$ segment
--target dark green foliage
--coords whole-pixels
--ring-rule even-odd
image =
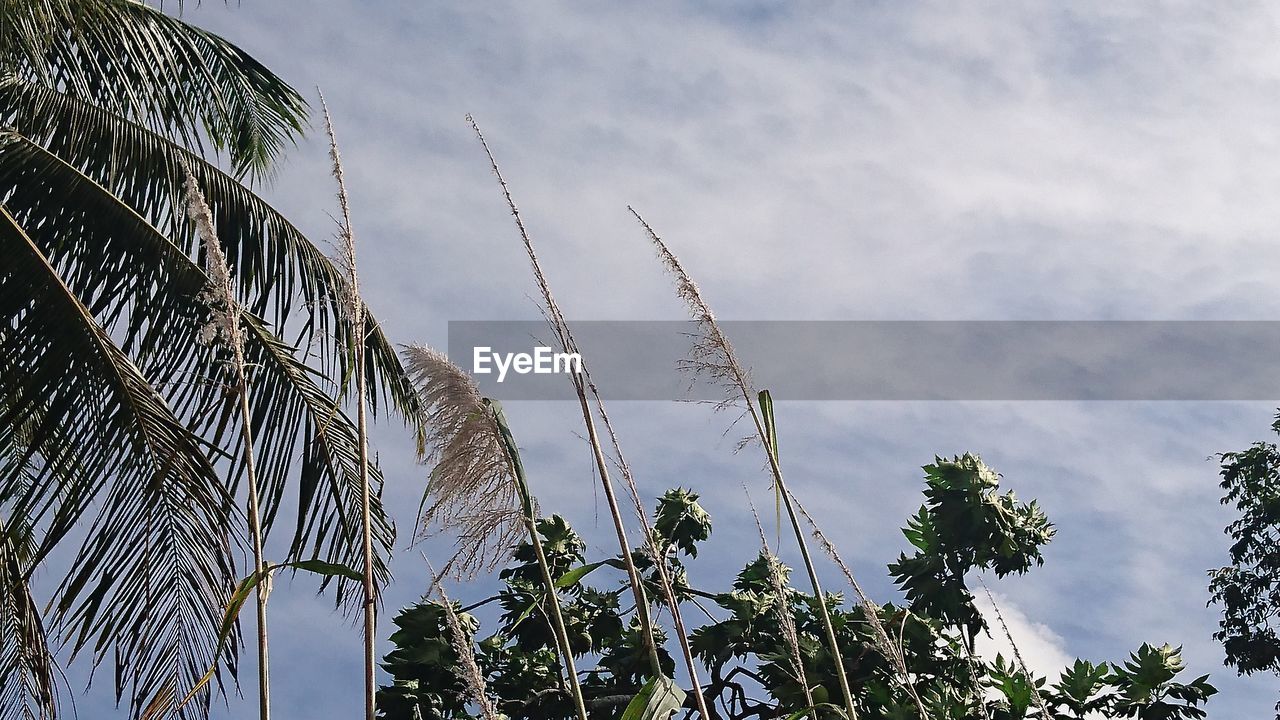
[[[1059,682],[1052,687],[1051,702],[1059,709],[1058,716],[1066,718],[1084,718],[1091,713],[1100,713],[1108,708],[1111,700],[1110,696],[1104,694],[1111,666],[1104,662],[1097,665],[1085,660],[1077,659],[1072,666],[1064,670]]]
[[[998,575],[1023,573],[1041,562],[1040,548],[1052,537],[1052,527],[1035,503],[1019,504],[1011,493],[998,493],[999,477],[972,455],[926,466],[926,504],[905,531],[918,551],[907,567],[936,563],[945,582],[909,584],[914,601],[875,609],[901,651],[930,720],[957,720],[981,717],[980,701],[993,720],[1040,717],[1032,686],[1057,719],[1093,717],[1201,718],[1200,705],[1216,691],[1202,678],[1179,684],[1182,661],[1177,649],[1144,645],[1121,665],[1076,661],[1051,688],[1042,677],[1030,682],[1011,660],[970,660],[971,639],[983,627],[965,583],[965,572],[984,568]],[[694,656],[709,670],[704,689],[720,720],[808,717],[823,720],[843,717],[840,689],[815,598],[789,585],[790,569],[778,565],[784,579],[780,594],[771,579],[770,557],[761,553],[742,568],[728,590],[716,594],[686,586],[686,596],[706,608],[716,618],[691,631]],[[580,664],[587,705],[593,718],[618,718],[650,678],[634,610],[620,604],[625,590],[617,558],[586,564],[581,540],[559,517],[538,524],[549,547],[556,547],[556,570],[575,655],[595,661]],[[532,580],[530,549],[523,545],[514,551],[514,564],[500,575],[506,584],[496,597],[503,609],[493,634],[478,643],[477,655],[499,709],[513,719],[554,720],[572,717],[546,617],[541,612],[540,589]],[[920,720],[918,709],[875,637],[863,606],[831,593],[824,600],[833,622],[860,719]],[[414,720],[414,702],[425,720],[472,717],[462,710],[458,670],[445,649],[418,664],[411,657],[427,641],[441,638],[442,625],[425,623],[426,637],[393,636],[398,649],[386,659],[396,683],[385,689],[379,707],[386,720]],[[657,505],[655,530],[670,552],[665,561],[683,571],[676,554],[694,558],[698,544],[710,536],[710,518],[691,491],[672,490]],[[815,705],[809,707],[778,617],[789,613],[796,627],[805,675]],[[686,697],[676,717],[693,717],[692,699]],[[591,587],[603,573],[612,573],[613,587]],[[413,684],[426,671],[449,677]],[[675,666],[664,652],[662,669],[669,674]]]
[[[1020,574],[1044,562],[1039,549],[1052,538],[1054,529],[1036,503],[1019,504],[1013,492],[998,493],[999,476],[974,455],[966,454],[948,461],[937,457],[934,464],[923,467],[926,474],[925,503],[902,532],[918,551],[912,556],[903,555],[889,567],[913,612],[967,628],[970,639],[986,627],[965,584],[965,575],[972,570],[992,570],[999,578],[1012,573]]]
[[[1185,668],[1180,649],[1167,644],[1157,647],[1144,643],[1123,665],[1112,665],[1113,671],[1106,681],[1117,689],[1113,710],[1118,716],[1140,718],[1144,720],[1175,720],[1179,718],[1203,718],[1207,713],[1196,707],[1217,691],[1207,682],[1208,675],[1199,677],[1187,684],[1174,682],[1175,677]]]
[[[1273,619],[1280,607],[1280,452],[1275,444],[1258,442],[1243,452],[1221,454],[1221,485],[1225,493],[1222,503],[1234,505],[1240,516],[1225,529],[1233,541],[1229,549],[1231,565],[1210,572],[1210,589],[1214,601],[1223,605],[1224,616],[1217,637],[1225,645],[1228,664],[1233,665],[1243,674],[1280,670],[1280,640]],[[1280,434],[1279,416],[1272,429]]]
[[[383,714],[389,717],[414,717],[415,706],[424,718],[447,717],[464,717],[466,690],[458,670],[460,659],[450,639],[445,608],[439,603],[425,601],[401,611],[393,620],[397,628],[390,640],[397,646],[383,661],[382,666],[394,679],[393,685],[378,689],[377,704]],[[459,622],[466,631],[473,634],[478,624],[470,615],[459,613]]]
[[[245,531],[237,492],[242,468],[227,349],[201,342],[211,312],[200,293],[209,283],[181,188],[187,167],[208,200],[236,282],[251,374],[251,413],[263,498],[264,528],[289,534],[288,560],[317,559],[354,566],[362,564],[357,432],[343,409],[357,343],[365,343],[372,406],[392,404],[417,419],[417,402],[393,349],[374,321],[360,338],[343,303],[347,281],[319,249],[251,189],[306,126],[307,105],[293,88],[231,42],[144,3],[127,0],[0,0],[0,474],[0,508],[35,527],[30,564],[43,571],[53,548],[74,537],[80,548],[61,548],[70,566],[47,570],[59,584],[45,620],[68,654],[112,665],[117,697],[134,715],[171,708],[216,659],[234,674],[236,643],[216,643],[222,610],[239,575],[235,562]],[[378,578],[384,582],[393,529],[376,498],[373,507]],[[198,718],[208,707],[207,693],[180,712]],[[348,600],[360,584],[341,579],[336,599]],[[14,710],[6,695],[0,693],[0,715]]]
[[[697,558],[697,544],[708,539],[711,533],[711,525],[710,516],[697,502],[699,494],[679,488],[667,491],[659,500],[655,516],[654,529],[663,542],[658,547],[673,546],[690,557]]]
[[[1243,675],[1269,671],[1280,675],[1280,637],[1277,633],[1276,617],[1280,612],[1280,451],[1274,443],[1259,442],[1244,451],[1225,453],[1219,456],[1223,505],[1233,505],[1239,516],[1224,529],[1232,541],[1229,549],[1230,565],[1209,571],[1211,602],[1222,605],[1223,615],[1215,638],[1224,644],[1226,663]],[[1271,429],[1280,435],[1280,414]],[[1276,716],[1280,718],[1279,702]]]

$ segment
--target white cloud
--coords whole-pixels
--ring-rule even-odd
[[[984,592],[978,591],[976,595],[976,605],[990,627],[990,634],[980,634],[976,642],[977,653],[986,660],[994,661],[998,655],[1011,662],[1015,660],[1014,645],[1033,675],[1047,677],[1049,684],[1056,682],[1063,670],[1069,666],[1075,658],[1065,649],[1066,641],[1047,624],[1030,618],[1010,598],[993,591],[994,606]],[[1008,629],[1007,636],[1001,624],[1001,616]]]

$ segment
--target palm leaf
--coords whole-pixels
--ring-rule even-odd
[[[351,372],[356,338],[343,301],[347,280],[322,252],[274,208],[221,170],[156,133],[106,109],[34,85],[11,79],[0,83],[0,125],[6,125],[79,170],[165,233],[185,253],[195,255],[199,244],[182,208],[183,162],[187,163],[214,211],[214,219],[245,304],[257,314],[270,319],[281,335],[296,332],[296,342],[315,352],[322,374],[347,378]],[[370,386],[381,389],[381,402],[391,402],[419,433],[422,407],[390,342],[366,307],[365,358]],[[33,181],[0,167],[0,198],[25,190],[36,197],[45,191],[43,185],[22,186]],[[81,256],[98,250],[70,239],[61,250],[69,262],[81,262],[93,273],[98,256]],[[379,393],[370,392],[371,412],[378,413]],[[57,214],[58,204],[45,202],[42,212]],[[295,311],[306,308],[300,323]]]
[[[266,173],[282,150],[303,128],[308,105],[295,90],[235,45],[216,35],[134,0],[0,0],[0,75],[13,74],[105,107],[198,149],[204,141],[230,156],[236,176]]]
[[[11,521],[0,525],[0,565],[0,720],[33,720],[37,718],[56,718],[58,711],[55,662],[49,649],[43,621],[26,579],[31,550],[29,529]]]
[[[7,261],[0,269],[0,317],[8,318],[2,355],[25,371],[0,378],[3,397],[17,399],[0,417],[0,427],[22,425],[37,414],[67,431],[94,486],[89,492],[99,510],[56,598],[55,610],[74,653],[89,648],[96,665],[110,655],[115,659],[117,699],[127,695],[131,710],[139,711],[154,700],[191,688],[214,659],[219,610],[229,597],[226,579],[234,570],[226,534],[231,504],[199,438],[187,429],[134,363],[117,346],[89,310],[68,288],[47,258],[7,208],[0,206],[0,250]],[[188,716],[195,717],[208,707],[208,695]],[[228,652],[224,660],[234,669],[235,656]],[[31,440],[38,447],[45,439],[38,433]]]
[[[223,389],[231,385],[221,349],[200,343],[199,332],[209,321],[209,308],[196,297],[210,282],[201,268],[158,230],[92,180],[22,136],[10,135],[9,143],[0,145],[0,182],[11,172],[17,189],[10,199],[23,210],[15,215],[31,227],[35,218],[55,217],[55,221],[32,232],[33,241],[58,253],[59,228],[75,228],[79,262],[64,264],[88,277],[70,276],[86,289],[85,304],[110,310],[127,306],[131,314],[107,313],[126,353],[135,354],[148,378],[158,386],[191,427],[215,447],[227,447],[228,457],[241,458],[239,433],[228,432],[234,414]],[[363,557],[360,516],[359,443],[353,424],[322,388],[323,376],[296,358],[296,352],[274,334],[263,320],[247,312],[241,314],[246,333],[246,358],[253,369],[251,401],[252,426],[263,491],[264,531],[270,532],[283,505],[292,472],[299,472],[297,513],[289,560],[321,557],[331,562],[360,566]],[[377,546],[375,573],[382,582],[390,577],[386,562],[395,535],[379,499],[373,498],[372,512]],[[54,198],[24,189],[49,185],[67,189],[67,196]],[[347,596],[349,582],[339,583],[339,602]],[[381,487],[382,476],[375,466],[372,477],[375,487]],[[149,268],[145,274],[128,272],[136,264]],[[58,525],[69,527],[72,521],[64,518]]]

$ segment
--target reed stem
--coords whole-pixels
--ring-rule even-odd
[[[356,259],[356,249],[352,227],[349,200],[338,146],[330,114],[322,94],[320,100],[330,145],[332,171],[338,187],[337,197],[341,212],[339,239],[342,265],[347,274],[346,303],[352,326],[353,360],[355,367],[355,384],[359,446],[359,477],[361,490],[362,574],[362,600],[364,639],[364,704],[366,720],[375,720],[376,678],[377,596],[372,536],[372,490],[370,484],[366,399],[367,385],[365,358],[366,322],[363,300],[360,295]]]
[[[764,446],[776,492],[780,494],[797,541],[817,604],[842,695],[848,720],[856,720],[857,716],[836,634],[806,538],[798,519],[791,496],[785,483],[773,442],[753,398],[749,379],[733,352],[732,346],[715,321],[713,314],[694,283],[675,256],[652,228],[634,209],[627,208],[644,228],[657,249],[663,263],[677,279],[677,292],[686,303],[706,334],[704,348],[694,350],[702,354],[701,364],[709,368],[714,377],[725,382],[734,402],[740,399],[753,422],[759,442]],[[720,361],[708,360],[707,356],[713,356]]]
[[[503,450],[518,490],[525,521],[547,596],[547,602],[554,632],[565,667],[570,693],[574,701],[579,720],[588,720],[583,693],[578,680],[573,654],[562,613],[556,582],[553,578],[537,526],[535,504],[515,441],[501,409],[491,402],[486,402],[496,429],[502,441]]]
[[[997,604],[983,577],[979,575],[979,582],[994,612],[1006,638],[1009,642],[1017,664],[1027,682],[1032,697],[1041,715],[1044,720],[1053,720],[1019,649]]]
[[[235,368],[240,405],[242,438],[248,490],[248,517],[251,536],[255,572],[264,576],[255,590],[257,625],[257,650],[259,670],[259,706],[260,720],[270,720],[270,691],[267,622],[266,606],[271,584],[264,556],[263,541],[260,516],[260,501],[253,447],[248,381],[245,372],[245,363],[242,348],[238,344],[235,348]]]
[[[643,506],[633,474],[622,453],[618,439],[597,388],[587,374],[585,381],[594,399],[603,424],[610,439],[618,465],[646,538],[646,547],[653,558],[660,585],[676,631],[683,661],[689,677],[697,708],[702,718],[708,720],[712,718],[706,703],[679,603],[675,595],[673,586],[666,568],[665,554],[656,547],[653,530]]]
[[[604,453],[600,443],[593,416],[586,395],[585,383],[582,377],[574,374],[573,381],[575,392],[578,398],[597,470],[620,547],[621,556],[636,605],[638,618],[642,626],[648,659],[655,678],[662,675],[647,597],[631,555],[631,549],[616,498]],[[548,319],[564,352],[579,352],[570,329],[553,296],[536,254],[529,234],[495,158],[475,120],[468,114],[467,120],[482,145],[515,223],[530,262],[535,280],[543,297]],[[582,372],[586,374],[585,359],[582,364]]]
[[[260,512],[260,500],[255,458],[249,383],[244,352],[244,337],[240,319],[241,308],[236,297],[229,267],[216,232],[212,212],[190,169],[184,165],[185,179],[184,185],[189,217],[194,223],[205,250],[206,266],[211,285],[202,294],[212,308],[212,323],[206,327],[208,342],[222,342],[232,350],[235,385],[241,419],[241,441],[248,493],[247,513],[253,554],[254,572],[262,578],[255,591],[260,720],[270,720],[270,692],[268,638],[266,605],[272,582],[264,556],[263,533]]]

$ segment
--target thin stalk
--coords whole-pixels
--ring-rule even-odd
[[[536,524],[537,511],[518,448],[499,404],[482,396],[472,377],[437,350],[422,346],[410,346],[405,349],[408,373],[422,398],[428,432],[425,442],[431,449],[423,459],[436,464],[431,476],[437,497],[434,506],[447,527],[463,527],[465,536],[450,564],[464,556],[464,567],[480,562],[495,549],[508,550],[514,539],[517,517],[534,550],[549,607],[545,609],[567,677],[568,690],[575,702],[578,720],[586,720],[585,700],[582,694],[555,583]]]
[[[643,506],[633,474],[622,453],[616,433],[610,421],[597,388],[587,375],[585,379],[594,399],[603,424],[610,439],[618,465],[646,538],[646,547],[653,558],[660,585],[668,608],[671,613],[686,670],[688,674],[698,711],[705,720],[712,718],[707,707],[681,610],[665,564],[665,553],[656,547],[655,536]]]
[[[357,429],[359,441],[359,476],[361,487],[361,513],[363,564],[362,595],[364,639],[365,718],[371,720],[375,718],[376,679],[375,675],[376,657],[377,596],[374,573],[369,464],[366,391],[367,385],[365,358],[365,318],[364,305],[359,293],[359,281],[356,262],[356,250],[352,228],[349,202],[340,155],[330,114],[322,94],[319,95],[329,139],[333,174],[338,186],[337,196],[342,216],[339,231],[341,262],[348,276],[347,311],[351,314],[357,412]]]
[[[637,614],[643,630],[647,653],[654,678],[662,675],[647,597],[631,555],[631,548],[614,491],[604,453],[600,443],[593,416],[586,395],[586,388],[582,376],[573,375],[573,384],[580,406],[600,481],[603,488],[611,519],[614,524],[622,558],[637,608]],[[534,250],[530,236],[494,156],[476,122],[469,114],[466,118],[480,142],[490,162],[491,169],[496,177],[520,235],[531,265],[535,280],[543,297],[549,321],[562,348],[567,352],[578,352],[577,347],[567,323],[555,300]],[[583,360],[582,371],[586,375],[586,364]]]
[[[856,720],[857,716],[843,663],[843,656],[839,649],[838,642],[822,588],[810,553],[805,535],[801,528],[790,493],[785,484],[779,464],[771,445],[763,440],[765,436],[758,413],[748,397],[747,401],[752,418],[764,443],[774,479],[782,494],[785,509],[795,534],[798,545],[820,613],[827,641],[835,666],[836,676],[840,686],[848,717],[852,720]]]
[[[979,575],[979,582],[994,611],[1005,636],[1008,640],[1019,668],[1026,679],[1033,699],[1044,720],[1053,720],[1030,672],[997,604],[983,577]]]
[[[491,417],[501,438],[504,453],[517,486],[531,545],[533,547],[546,592],[553,628],[568,678],[569,689],[574,701],[579,720],[588,720],[583,693],[578,678],[572,651],[563,617],[556,584],[550,569],[536,524],[535,506],[517,446],[500,408],[490,403]]]
[[[597,469],[605,494],[607,505],[614,524],[625,568],[635,597],[637,613],[644,631],[648,659],[654,677],[662,676],[662,672],[654,638],[652,619],[648,599],[631,555],[630,545],[609,474],[607,462],[598,437],[593,416],[587,401],[582,379],[575,376],[574,382]]]
[[[891,660],[900,676],[900,680],[915,704],[923,720],[928,719],[928,713],[912,681],[903,654],[900,649],[893,644],[879,617],[879,608],[871,601],[854,576],[849,566],[843,561],[834,543],[830,541],[800,501],[793,497],[798,510],[812,529],[814,537],[826,553],[842,572],[862,604],[882,651]]]
[[[248,382],[244,369],[245,365],[242,348],[235,347],[235,365],[240,403],[242,434],[248,491],[248,517],[252,541],[255,572],[266,574],[267,568],[264,556],[259,504],[259,495],[253,449]],[[257,644],[259,671],[260,720],[270,720],[270,707],[269,667],[266,606],[270,588],[270,578],[266,577],[255,590],[257,625]]]
[[[714,378],[724,382],[731,396],[725,403],[734,404],[740,399],[753,422],[757,438],[765,450],[776,491],[780,493],[800,551],[821,616],[829,651],[832,656],[848,719],[856,720],[857,715],[834,628],[808,544],[786,485],[775,449],[753,398],[749,379],[733,352],[732,346],[715,321],[714,316],[694,283],[675,256],[647,222],[632,208],[628,208],[648,234],[657,249],[664,264],[677,278],[677,290],[707,335],[701,348],[695,348],[694,364],[706,368]]]
[[[260,720],[270,720],[270,691],[267,617],[266,606],[271,584],[264,555],[259,493],[249,397],[250,388],[246,370],[243,330],[240,324],[240,307],[235,295],[229,268],[214,226],[212,213],[193,175],[186,168],[185,190],[189,214],[205,247],[207,270],[213,285],[201,294],[213,308],[212,321],[201,338],[213,342],[221,341],[233,351],[233,368],[240,415],[243,457],[248,489],[247,513],[252,545],[254,571],[264,579],[255,589],[257,624],[257,647]]]
[[[969,646],[968,642],[961,641],[961,644],[966,654],[967,660],[973,679],[974,691],[976,695],[979,709],[981,715],[984,720],[993,720],[990,712],[986,705],[985,694],[981,681],[981,676],[978,665],[973,651]]]

